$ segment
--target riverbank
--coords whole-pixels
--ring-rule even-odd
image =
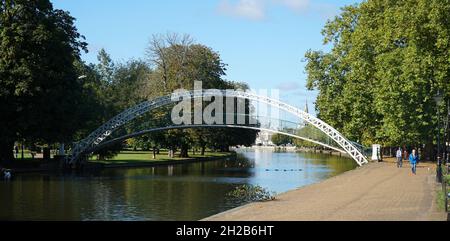
[[[89,170],[92,169],[128,168],[150,167],[174,165],[184,164],[188,163],[205,162],[219,160],[225,160],[237,157],[235,152],[222,153],[216,152],[206,152],[204,156],[198,154],[185,158],[174,157],[170,159],[164,151],[157,155],[155,159],[152,158],[152,152],[138,151],[124,151],[109,160],[97,160],[93,158],[86,164],[85,169]],[[17,160],[15,164],[6,168],[15,174],[20,173],[26,173],[47,172],[58,171],[59,163],[54,160],[38,162],[40,161],[38,159],[32,160],[27,159],[23,161]]]
[[[303,153],[307,153],[326,154],[336,156],[351,158],[351,156],[346,153],[341,152],[333,150],[324,150],[312,148],[301,148],[293,146],[291,147],[287,147],[267,146],[253,146],[251,147],[247,147],[235,148],[232,150],[260,150],[267,151],[282,152]]]
[[[372,163],[319,183],[308,186],[279,195],[276,201],[249,204],[205,219],[203,221],[323,221],[327,220],[340,221],[344,220],[349,221],[403,221],[429,220],[444,221],[448,218],[445,213],[438,210],[436,192],[440,186],[435,183],[435,164],[421,163],[418,167],[417,175],[412,175],[408,164],[399,169],[391,161],[378,163]]]
[[[125,151],[110,160],[105,160],[101,161],[97,160],[92,160],[88,163],[88,167],[101,168],[124,168],[147,167],[174,165],[190,163],[202,162],[231,159],[236,157],[236,152],[225,152],[221,153],[217,152],[206,152],[203,156],[198,154],[185,158],[173,157],[175,158],[169,158],[166,152],[162,152],[157,155],[155,159],[152,158],[152,152],[143,152]]]

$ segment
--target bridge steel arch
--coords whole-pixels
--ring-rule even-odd
[[[276,134],[280,134],[288,136],[320,145],[325,147],[342,153],[346,153],[346,151],[330,145],[315,140],[300,136],[285,132],[272,129],[248,126],[232,125],[221,125],[216,124],[212,125],[180,125],[155,128],[144,130],[134,133],[120,137],[109,140],[98,145],[86,151],[86,153],[91,153],[110,145],[122,141],[136,137],[155,132],[170,130],[179,129],[204,128],[234,128],[241,129],[256,130],[270,132]]]
[[[323,121],[295,107],[277,100],[250,92],[227,90],[198,90],[187,92],[181,92],[157,98],[153,100],[146,101],[124,111],[113,118],[101,126],[93,132],[86,138],[76,144],[72,150],[71,154],[67,160],[69,164],[74,164],[79,161],[81,156],[88,153],[100,144],[116,130],[129,122],[146,113],[161,107],[174,103],[179,102],[180,98],[186,99],[195,99],[208,97],[223,96],[250,100],[260,102],[290,113],[312,125],[324,133],[334,141],[361,166],[368,163],[367,159],[352,142],[347,139],[338,131]]]

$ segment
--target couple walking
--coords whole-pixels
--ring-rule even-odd
[[[419,157],[416,150],[414,148],[413,150],[409,157],[409,161],[412,169],[412,173],[415,174],[416,174],[417,165],[419,161]],[[403,157],[402,150],[400,147],[397,151],[396,158],[397,156],[397,167],[400,168],[403,166]]]

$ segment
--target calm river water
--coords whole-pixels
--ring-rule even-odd
[[[110,169],[79,176],[69,176],[42,174],[27,174],[15,176],[10,182],[0,181],[0,220],[184,220],[198,220],[244,204],[226,196],[237,186],[244,184],[260,185],[273,192],[280,193],[323,180],[355,168],[356,164],[351,159],[319,154],[295,153],[279,153],[268,151],[240,152],[237,160],[219,161],[150,168],[122,169]]]

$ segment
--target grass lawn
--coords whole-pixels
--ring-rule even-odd
[[[443,190],[439,190],[437,195],[437,200],[438,206],[440,210],[445,210],[445,198],[448,194],[443,192]],[[443,181],[447,182],[447,192],[449,192],[450,190],[450,175],[448,174],[447,174],[443,176]]]
[[[24,158],[26,159],[30,159],[32,158],[31,151],[29,150],[24,150]],[[20,151],[19,150],[18,159],[19,160],[20,160],[22,156],[22,152]],[[16,156],[15,153],[14,151],[14,156]]]
[[[29,150],[24,150],[24,159],[27,160],[31,160],[32,158],[31,151]],[[35,151],[35,159],[39,159],[42,158],[43,153],[36,153]],[[21,160],[22,156],[22,152],[20,149],[17,160]],[[56,155],[55,154],[53,149],[50,153],[51,158],[52,158]],[[16,157],[15,151],[14,153],[14,157]]]
[[[96,156],[91,157],[90,161],[96,163],[109,164],[146,163],[158,162],[171,161],[177,161],[198,159],[205,158],[211,158],[215,157],[220,158],[225,157],[230,155],[230,153],[205,152],[205,156],[201,156],[199,152],[195,155],[192,155],[192,153],[189,153],[189,158],[177,158],[179,157],[171,158],[168,157],[168,151],[162,150],[159,155],[156,155],[156,159],[153,159],[152,151],[122,151],[121,153],[109,160],[102,161],[98,160]]]
[[[42,153],[35,153],[34,159],[32,158],[31,151],[29,150],[24,150],[24,157],[22,160],[22,153],[20,150],[19,154],[15,160],[13,160],[12,165],[15,166],[23,167],[32,166],[36,166],[44,162]],[[52,150],[50,157],[52,158],[54,157],[54,153]],[[14,157],[16,157],[15,151],[14,153]]]

